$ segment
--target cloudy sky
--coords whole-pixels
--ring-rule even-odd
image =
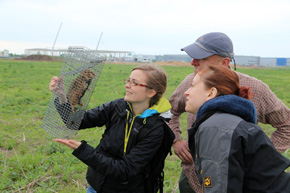
[[[236,55],[245,55],[267,57],[290,57],[290,0],[284,0],[166,0],[40,0],[0,0],[0,51],[7,49],[12,53],[24,54],[24,49],[33,48],[52,48],[60,26],[61,28],[54,48],[66,48],[70,46],[85,46],[91,49],[96,49],[102,33],[102,37],[98,49],[103,50],[132,51],[138,54],[184,54],[179,49],[192,43],[200,36],[209,32],[224,32],[231,38],[234,44],[234,51]]]

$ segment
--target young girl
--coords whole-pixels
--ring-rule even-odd
[[[86,177],[89,184],[88,192],[108,193],[123,192],[141,193],[145,192],[145,186],[144,184],[146,172],[146,168],[161,144],[164,132],[163,127],[164,121],[162,115],[169,111],[171,107],[168,101],[162,96],[166,89],[167,83],[166,75],[164,71],[151,65],[142,65],[133,69],[129,78],[125,80],[126,94],[124,99],[117,99],[90,110],[86,111],[79,129],[99,127],[106,125],[106,129],[97,148],[92,147],[84,141],[80,142],[72,140],[58,139],[54,140],[68,146],[74,150],[72,154],[89,166]],[[53,77],[50,83],[50,90],[53,92],[59,85],[57,77]],[[146,129],[150,128],[150,131],[144,139],[139,139],[138,134],[143,128]],[[66,100],[61,99],[61,95],[59,105],[67,105]],[[116,121],[112,121],[113,116],[117,116]]]
[[[201,70],[195,77],[192,82],[192,86],[185,92],[186,100],[186,104],[185,111],[196,114],[196,120],[192,126],[188,131],[189,137],[189,147],[196,166],[196,170],[199,180],[202,185],[203,192],[243,192],[247,193],[266,192],[290,192],[290,174],[283,171],[290,166],[290,161],[278,152],[261,128],[256,125],[257,121],[257,117],[255,108],[252,102],[248,100],[251,95],[249,88],[239,86],[239,78],[235,72],[226,68],[215,66],[209,66]]]

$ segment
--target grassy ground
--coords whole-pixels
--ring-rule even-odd
[[[70,149],[53,141],[53,137],[47,134],[44,130],[40,128],[41,122],[46,110],[51,94],[48,89],[48,84],[52,76],[59,73],[62,63],[58,62],[40,62],[5,60],[0,60],[0,145],[0,192],[85,192],[87,185],[85,178],[86,166],[81,162],[72,156]],[[106,64],[100,77],[88,108],[92,108],[103,103],[125,95],[123,79],[128,77],[131,70],[135,65],[128,65]],[[238,71],[254,76],[270,85],[270,87],[285,104],[290,108],[290,68],[263,68],[261,69],[239,69]],[[167,158],[165,172],[165,186],[166,192],[178,192],[178,180],[181,169],[179,159],[174,155]],[[185,78],[186,75],[193,71],[192,67],[163,66],[167,73],[169,78],[166,96],[168,98],[181,81]],[[97,145],[103,132],[104,128],[95,128],[78,132],[74,139],[79,140],[85,139],[93,146]],[[186,134],[186,118],[184,114],[181,119],[183,134],[184,138]],[[260,125],[266,129],[269,135],[274,129],[267,125]],[[290,152],[283,154],[289,158]]]

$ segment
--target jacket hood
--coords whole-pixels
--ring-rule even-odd
[[[218,97],[217,97],[210,100],[204,103],[199,109],[196,116],[197,119],[203,115],[206,111],[213,110],[223,111],[223,112],[232,114],[240,117],[246,121],[249,122],[257,124],[257,116],[256,109],[254,105],[251,101],[235,95],[223,95]]]
[[[164,97],[162,97],[156,104],[146,110],[140,115],[138,117],[142,118],[146,118],[159,113],[160,115],[161,116],[165,118],[171,118],[172,116],[172,114],[170,112],[171,106],[168,100]]]

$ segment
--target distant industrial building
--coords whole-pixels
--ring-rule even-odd
[[[257,56],[249,56],[239,55],[235,55],[234,59],[235,59],[236,64],[242,66],[266,66],[270,67],[283,66],[290,66],[290,58],[264,58]],[[179,61],[186,62],[190,63],[192,60],[192,58],[187,55],[157,55],[155,59],[157,61]],[[234,61],[230,62],[233,63]]]
[[[256,56],[250,56],[236,55],[234,58],[237,65],[244,66],[259,66],[260,64],[260,57]]]
[[[156,61],[179,61],[186,62],[190,63],[192,60],[192,58],[187,55],[183,54],[184,55],[179,54],[181,55],[160,55],[156,56]]]
[[[280,66],[290,66],[290,58],[261,58],[261,60],[260,65],[263,66],[269,66],[273,67]]]
[[[8,50],[4,49],[6,50],[0,51],[0,56],[1,58],[5,58],[9,57],[9,50]]]
[[[132,62],[149,63],[163,61],[178,61],[187,62],[191,62],[192,58],[191,58],[187,55],[148,55],[136,54],[132,54],[133,58]]]
[[[56,56],[60,56],[64,53],[67,52],[68,49],[64,48],[58,48],[53,50],[50,48],[33,48],[31,49],[25,49],[25,54],[26,56],[35,55],[45,55]]]
[[[137,55],[133,55],[133,62],[149,63],[155,62],[156,60],[156,56],[154,55],[145,55],[139,54]]]
[[[43,55],[58,56],[62,56],[66,53],[70,51],[85,50],[92,52],[96,52],[101,56],[99,57],[104,57],[108,60],[106,61],[129,62],[133,62],[134,52],[128,51],[120,51],[100,50],[90,50],[89,48],[82,46],[72,46],[68,48],[58,48],[51,50],[53,49],[47,48],[41,48],[25,49],[25,54],[26,56],[33,55]]]
[[[244,66],[265,66],[269,67],[284,66],[290,66],[290,58],[270,58],[255,56],[248,56],[236,55],[235,57],[235,61],[237,65]]]
[[[179,61],[191,63],[192,58],[185,54],[169,55],[150,55],[136,54],[131,51],[122,51],[100,50],[91,50],[85,47],[79,46],[72,47],[65,49],[55,49],[53,50],[49,48],[44,48],[26,49],[25,54],[26,56],[38,54],[39,55],[45,55],[62,56],[66,52],[70,50],[77,50],[77,49],[93,51],[97,52],[101,57],[106,57],[107,61],[116,62],[132,62],[149,63],[163,61]],[[236,64],[242,66],[266,66],[270,67],[283,66],[290,66],[290,58],[267,58],[265,57],[253,56],[235,55],[235,60]],[[9,53],[7,49],[1,52],[0,57],[5,57],[5,56],[9,57]],[[230,61],[232,63],[235,61]]]

